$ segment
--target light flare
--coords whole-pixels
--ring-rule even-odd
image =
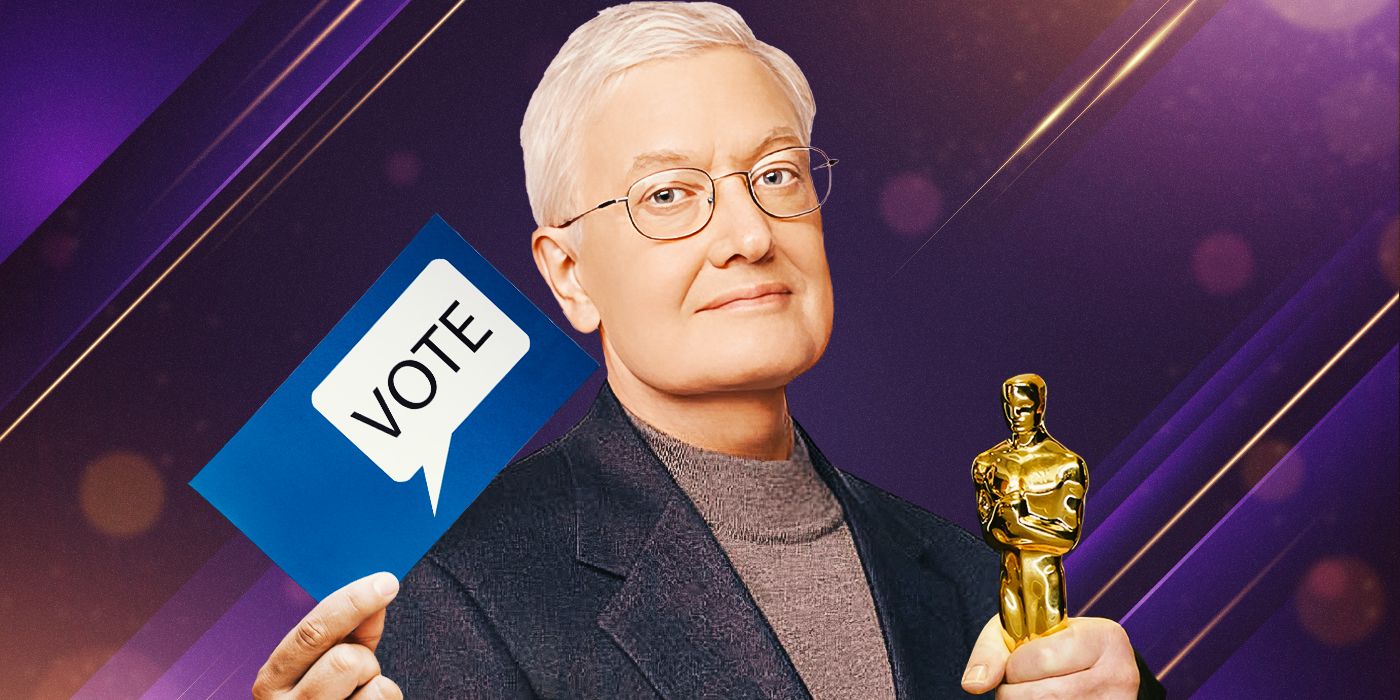
[[[915,257],[1004,171],[1044,135],[1052,129],[1080,98],[1115,61],[1173,0],[1168,0],[1161,5],[1116,49],[1093,71],[1047,113],[1011,153],[933,233],[928,236],[891,276],[898,275]],[[1199,0],[1191,0],[1185,6],[1142,42],[1085,105],[1069,120],[1012,181],[1013,183],[1063,136],[1081,117],[1147,59],[1180,24],[1182,20]]]

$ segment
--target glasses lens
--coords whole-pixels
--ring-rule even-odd
[[[821,205],[830,191],[831,179],[830,167],[824,154],[812,148],[792,148],[779,151],[766,157],[754,167],[751,174],[753,191],[760,205],[771,215],[777,217],[793,217],[813,211]]]
[[[713,198],[712,181],[702,170],[684,168],[658,172],[639,181],[629,190],[627,202],[629,213],[638,229],[648,237],[662,239],[684,237],[700,229],[708,219]]]

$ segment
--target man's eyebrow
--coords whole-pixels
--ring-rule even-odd
[[[642,153],[635,157],[628,172],[628,178],[648,174],[662,167],[679,167],[693,162],[693,156],[683,152],[665,149]],[[774,145],[783,141],[792,141],[800,143],[799,137],[791,128],[783,126],[772,129],[748,154],[749,160],[754,160],[772,150]]]
[[[671,150],[657,150],[644,153],[635,157],[628,172],[629,177],[638,176],[648,174],[660,166],[680,166],[693,161],[692,156],[682,152]]]
[[[784,141],[794,141],[800,144],[801,142],[796,133],[790,127],[780,126],[771,130],[766,136],[748,155],[751,162],[775,149],[773,147],[778,143]]]

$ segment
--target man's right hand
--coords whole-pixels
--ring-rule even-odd
[[[253,697],[259,700],[295,698],[374,700],[401,700],[403,694],[393,681],[381,675],[374,653],[383,631],[386,607],[398,592],[398,581],[392,574],[381,572],[357,580],[332,593],[311,610],[283,639],[260,670],[252,689]]]

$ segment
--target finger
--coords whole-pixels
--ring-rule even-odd
[[[324,653],[366,622],[371,622],[368,632],[377,637],[382,631],[382,611],[398,592],[398,581],[392,574],[381,572],[354,581],[329,595],[311,610],[280,642],[260,671],[254,687],[255,693],[274,692],[291,688]],[[377,631],[371,618],[380,616]]]
[[[963,675],[962,686],[968,693],[979,694],[991,689],[1001,682],[1007,660],[1010,654],[1003,639],[999,616],[994,615],[983,628],[973,648]]]
[[[352,696],[349,700],[402,700],[403,694],[399,687],[387,677],[380,675],[372,679]]]
[[[1091,674],[1082,672],[1065,676],[1059,676],[1021,683],[1004,683],[996,689],[995,700],[1041,700],[1045,698],[1087,698],[1098,697]]]
[[[292,697],[343,700],[355,692],[356,688],[366,684],[380,673],[380,666],[372,651],[362,645],[346,643],[334,646],[319,658],[292,690]]]
[[[1069,620],[1067,627],[1057,632],[1028,641],[1011,653],[1006,663],[1005,678],[1006,683],[1020,683],[1075,673],[1093,667],[1102,654],[1104,646],[1103,630],[1097,625],[1083,618]]]
[[[386,617],[386,609],[380,609],[367,618],[346,637],[346,641],[364,645],[372,651],[375,651],[382,636]]]

